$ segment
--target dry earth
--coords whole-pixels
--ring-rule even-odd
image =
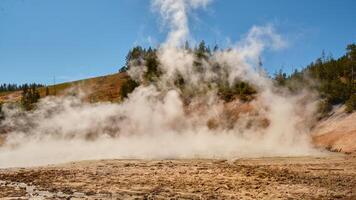
[[[91,78],[70,82],[63,83],[53,86],[48,86],[49,94],[52,95],[61,96],[76,93],[79,91],[83,92],[87,95],[84,100],[91,102],[107,102],[105,101],[115,102],[119,101],[119,94],[122,83],[127,80],[128,75],[125,73],[117,73],[109,75]],[[19,102],[21,99],[22,91],[15,91],[13,92],[0,92],[0,103],[8,103]],[[43,87],[38,89],[41,97],[46,97],[46,89],[47,88]]]
[[[333,154],[326,157],[271,158],[249,159],[238,159],[234,161],[218,160],[114,160],[86,161],[42,167],[4,169],[0,170],[0,199],[351,199],[356,199],[356,155]]]
[[[331,113],[329,117],[324,119],[317,124],[312,132],[313,138],[313,143],[317,146],[321,147],[326,148],[332,151],[338,151],[346,153],[356,153],[356,112],[351,113],[353,114],[348,114],[344,112],[344,106],[343,106],[336,109]]]

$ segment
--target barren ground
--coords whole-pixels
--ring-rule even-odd
[[[144,199],[267,199],[356,199],[356,155],[334,154],[326,157],[271,158],[249,159],[238,159],[234,161],[218,160],[112,160],[86,161],[57,165],[52,165],[43,167],[0,169],[0,199]]]
[[[316,146],[327,148],[333,151],[337,151],[349,153],[356,153],[356,112],[347,115],[344,111],[344,107],[339,108],[334,110],[330,117],[324,119],[318,123],[312,132],[313,137],[313,141]]]

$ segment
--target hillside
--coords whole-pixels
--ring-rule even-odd
[[[331,151],[335,151],[347,153],[351,153],[356,152],[356,113],[348,114],[344,111],[346,107],[342,106],[334,110],[329,116],[322,119],[316,124],[312,131],[313,139],[313,143],[318,147],[325,148]],[[92,78],[71,82],[64,83],[53,86],[48,86],[50,95],[56,94],[56,96],[67,95],[74,92],[82,91],[87,94],[85,100],[89,102],[102,102],[106,101],[115,102],[119,101],[120,97],[120,88],[123,82],[128,79],[128,75],[124,72]],[[21,98],[21,91],[17,91],[13,92],[6,92],[0,93],[0,103],[13,102],[18,102]],[[247,112],[244,109],[249,106],[248,102],[237,107],[230,107],[237,103],[231,102],[232,103],[225,104],[230,112],[241,113]],[[44,97],[46,92],[46,88],[39,88],[40,96]],[[0,138],[0,144],[3,143],[1,136]],[[219,119],[215,120],[223,122]]]
[[[356,112],[347,115],[344,111],[345,107],[338,107],[329,117],[322,120],[314,127],[313,132],[313,139],[314,143],[318,146],[324,147],[332,151],[338,151],[348,153],[356,152]]]
[[[324,148],[333,151],[338,151],[348,153],[356,152],[356,113],[349,114],[345,113],[345,107],[339,107],[328,116],[318,122],[312,130],[313,142],[316,146]],[[59,96],[69,94],[74,91],[84,91],[87,95],[86,100],[89,102],[102,102],[106,101],[115,102],[119,101],[120,89],[122,84],[128,79],[128,75],[124,72],[114,74],[86,79],[49,86],[49,94]],[[19,102],[21,98],[22,91],[16,91],[14,92],[6,92],[0,93],[0,103]],[[46,92],[46,88],[39,88],[40,96],[44,97]],[[246,106],[239,107],[241,110],[236,113],[245,112],[244,108],[250,104],[246,103]],[[0,145],[3,141],[0,137]],[[225,105],[229,107],[230,104]],[[215,119],[218,121],[221,119]],[[236,110],[236,108],[232,109]]]
[[[107,101],[114,102],[119,100],[119,93],[121,85],[127,78],[127,74],[123,72],[124,73],[118,73],[102,76],[80,80],[72,82],[69,82],[48,86],[49,94],[59,96],[67,94],[75,90],[85,92],[88,96],[85,98],[90,102],[96,102]],[[19,102],[21,98],[22,91],[16,91],[14,92],[4,92],[0,93],[0,103]],[[41,97],[44,97],[46,94],[46,88],[43,87],[38,89]]]

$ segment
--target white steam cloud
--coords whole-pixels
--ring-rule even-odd
[[[272,26],[254,27],[250,30],[244,39],[228,50],[221,50],[213,52],[211,57],[200,64],[204,73],[193,71],[194,54],[181,47],[189,35],[188,11],[209,5],[210,0],[153,0],[153,6],[159,10],[163,19],[170,29],[166,42],[158,51],[158,57],[163,75],[156,85],[142,85],[134,90],[122,104],[104,103],[91,104],[82,102],[80,97],[48,97],[41,100],[36,110],[26,113],[6,105],[4,109],[6,118],[2,123],[2,127],[9,127],[6,141],[0,148],[0,167],[30,166],[81,160],[119,158],[163,159],[168,158],[217,158],[232,159],[238,157],[276,156],[287,156],[308,155],[318,153],[310,144],[309,131],[314,119],[316,97],[307,91],[297,94],[293,94],[275,87],[272,81],[256,64],[264,49],[279,49],[286,45],[281,36],[276,34]],[[215,88],[208,88],[205,84],[218,79],[225,79],[231,86],[237,81],[248,82],[256,86],[258,92],[253,101],[243,102],[237,100],[227,103],[221,100]],[[197,94],[187,105],[179,90],[172,85],[172,79],[178,72],[183,77],[188,91]],[[145,68],[141,66],[132,66],[128,74],[137,79]],[[224,67],[223,73],[215,71],[215,63]]]
[[[202,7],[206,7],[210,2],[210,0],[153,0],[152,4],[155,9],[159,10],[165,25],[168,25],[170,31],[167,37],[167,40],[165,44],[167,46],[173,47],[177,47],[182,44],[186,41],[189,35],[188,16],[188,12],[193,9],[196,9]]]

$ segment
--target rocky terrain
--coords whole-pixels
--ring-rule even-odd
[[[332,154],[325,157],[266,158],[252,159],[239,159],[231,161],[221,160],[111,160],[85,161],[65,164],[31,168],[16,168],[0,170],[0,199],[168,199],[297,199],[356,199],[356,155]]]

